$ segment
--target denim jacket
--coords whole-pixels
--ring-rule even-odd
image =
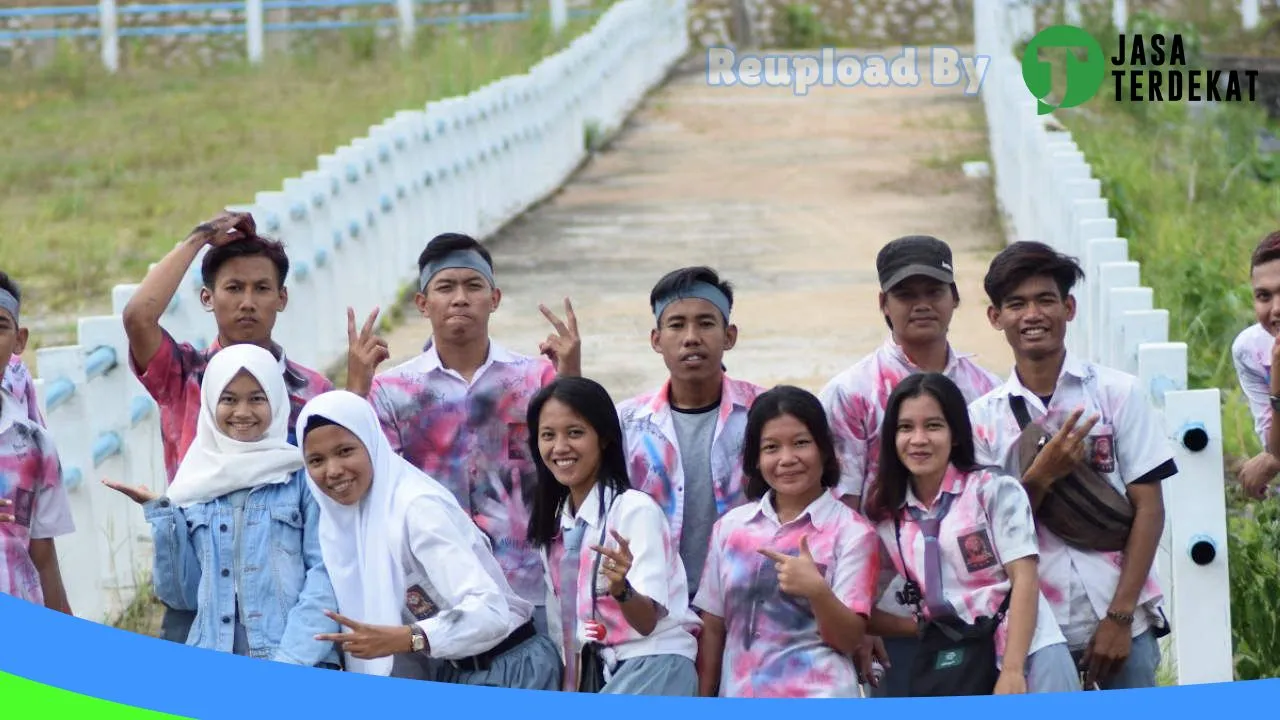
[[[340,663],[334,643],[315,641],[315,634],[341,632],[339,625],[324,615],[323,610],[336,608],[336,598],[322,560],[318,529],[319,509],[300,469],[288,482],[255,488],[248,493],[244,505],[240,538],[234,537],[234,509],[227,496],[180,510],[164,496],[144,505],[145,516],[152,527],[155,549],[153,576],[154,593],[163,603],[177,610],[197,611],[187,645],[232,653],[235,632],[236,588],[240,588],[239,605],[251,657],[307,666]],[[239,576],[234,578],[236,549],[240,551]]]

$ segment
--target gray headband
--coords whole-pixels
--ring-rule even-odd
[[[431,278],[441,270],[453,268],[462,268],[474,270],[486,278],[491,287],[496,288],[496,284],[492,270],[481,255],[476,250],[456,250],[439,259],[427,264],[420,273],[419,280],[419,288],[424,291]]]
[[[18,323],[20,303],[16,297],[6,289],[0,288],[0,310],[8,311],[12,315],[15,325]]]
[[[660,321],[663,313],[670,304],[683,299],[701,299],[712,303],[721,313],[727,326],[729,321],[730,309],[730,302],[726,294],[717,287],[707,282],[699,281],[694,283],[687,289],[670,294],[658,300],[654,307],[655,318]]]

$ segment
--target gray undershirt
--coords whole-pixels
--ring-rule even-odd
[[[684,477],[684,501],[682,531],[679,552],[685,566],[690,596],[696,592],[708,552],[710,538],[714,523],[718,519],[711,467],[711,447],[719,412],[719,402],[715,405],[691,411],[683,411],[673,407],[673,418]]]

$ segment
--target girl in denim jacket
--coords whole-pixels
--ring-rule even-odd
[[[203,378],[197,435],[165,497],[157,497],[150,489],[104,482],[142,505],[152,528],[155,550],[153,577],[154,592],[168,607],[197,612],[187,645],[298,665],[336,668],[340,658],[332,642],[318,641],[315,635],[337,631],[338,625],[323,612],[337,603],[321,557],[318,534],[318,507],[307,486],[300,451],[286,441],[290,408],[284,381],[274,356],[259,346],[243,344],[225,348],[213,356]]]

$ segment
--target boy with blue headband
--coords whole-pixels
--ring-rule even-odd
[[[0,592],[72,615],[59,567],[54,538],[72,533],[75,529],[65,488],[62,483],[60,462],[51,437],[43,427],[28,416],[28,410],[6,389],[0,391]],[[21,293],[6,273],[0,272],[0,374],[4,373],[12,357],[25,349],[29,331],[19,325]]]
[[[526,411],[530,398],[559,375],[580,375],[580,345],[575,314],[566,298],[564,322],[544,307],[539,308],[556,330],[539,348],[542,357],[530,357],[510,351],[489,337],[489,319],[501,302],[490,253],[477,240],[463,234],[449,233],[433,237],[419,257],[419,292],[414,296],[418,310],[432,323],[431,341],[420,355],[375,377],[376,366],[389,355],[367,326],[358,338],[353,333],[346,389],[369,398],[393,450],[449,489],[469,516],[491,540],[495,556],[514,591],[535,606],[532,622],[546,635],[545,610],[546,599],[541,558],[525,538],[536,477],[534,461],[529,451]]]
[[[728,377],[722,362],[724,354],[736,344],[738,329],[730,321],[733,298],[732,286],[709,267],[686,267],[667,274],[652,289],[649,302],[656,321],[651,333],[651,347],[662,356],[670,375],[660,388],[619,403],[618,409],[625,438],[630,478],[633,486],[653,496],[666,513],[687,574],[690,597],[696,594],[709,546],[712,527],[722,514],[746,502],[741,457],[748,410],[763,387]]]

